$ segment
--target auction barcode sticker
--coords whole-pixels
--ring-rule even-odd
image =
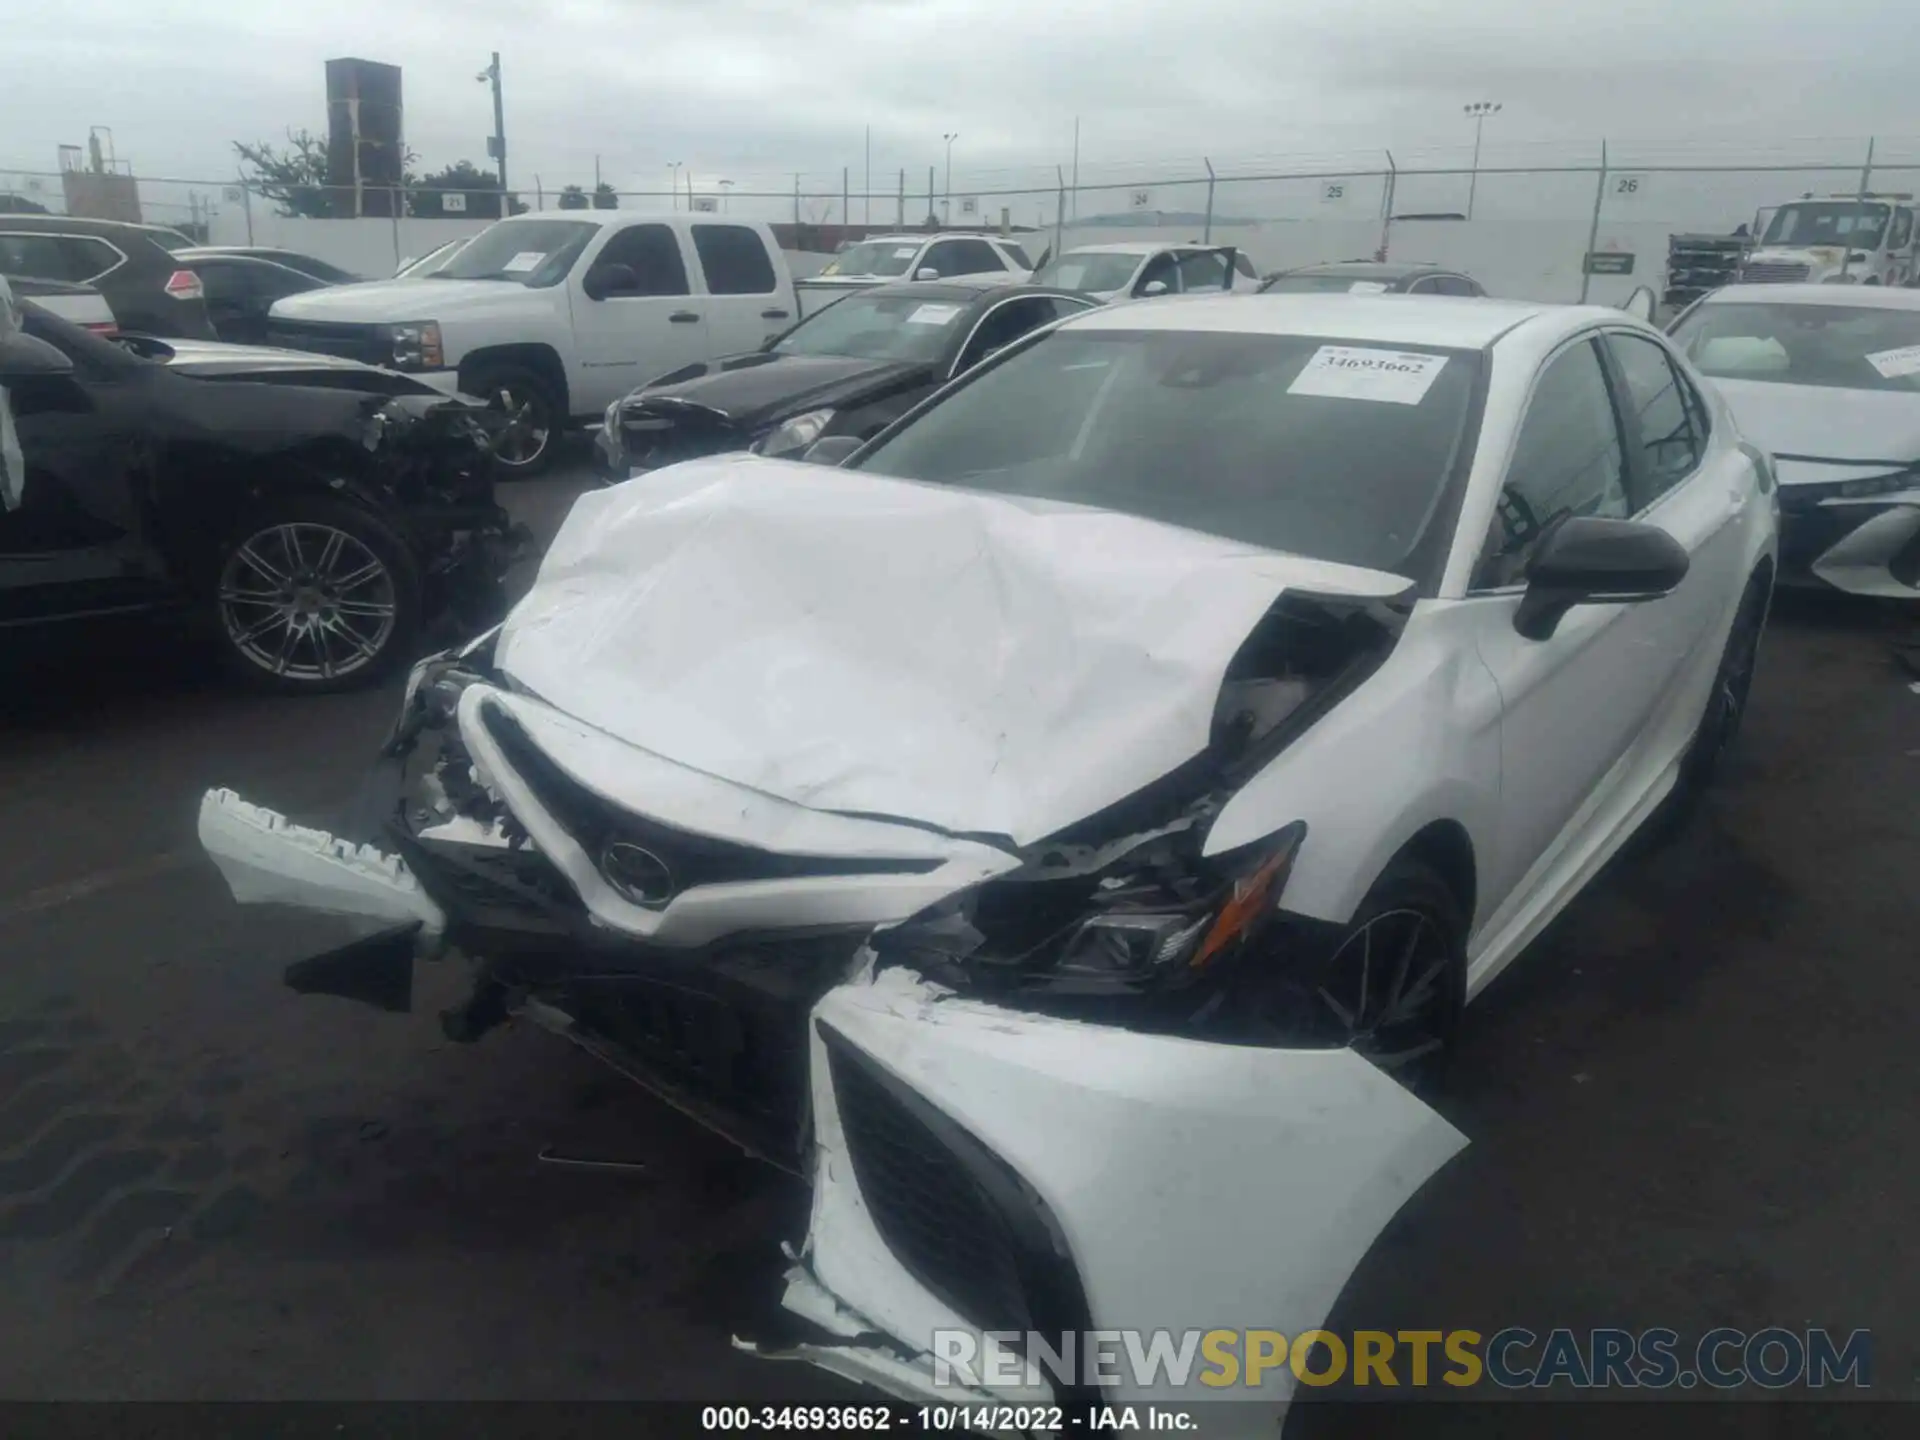
[[[1446,356],[1355,347],[1322,346],[1287,387],[1290,394],[1343,398],[1417,406],[1448,361]]]

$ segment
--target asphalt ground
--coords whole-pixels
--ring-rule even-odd
[[[734,1350],[776,1297],[780,1240],[800,1238],[807,1195],[546,1034],[513,1027],[469,1048],[442,1039],[433,1011],[459,997],[458,975],[429,971],[412,1017],[287,992],[281,967],[346,933],[325,919],[234,904],[193,838],[197,797],[222,784],[315,825],[343,815],[397,704],[398,681],[375,693],[301,700],[250,697],[179,649],[146,636],[76,638],[61,664],[0,687],[0,1399],[692,1399],[710,1402],[848,1396],[839,1381]],[[1475,1004],[1447,1113],[1472,1142],[1392,1224],[1354,1276],[1331,1322],[1336,1329],[1669,1327],[1690,1336],[1718,1326],[1871,1329],[1874,1395],[1913,1397],[1920,1346],[1920,761],[1920,698],[1890,661],[1887,617],[1852,603],[1786,600],[1768,634],[1746,731],[1706,809],[1674,839],[1623,858]],[[586,480],[580,471],[508,489],[508,504],[546,538]],[[1365,1405],[1296,1405],[1288,1434],[1378,1433],[1380,1413]],[[560,1171],[535,1160],[542,1149],[636,1161],[630,1172]],[[1432,1404],[1392,1429],[1451,1430],[1460,1408]],[[1533,1406],[1544,1434],[1560,1407]]]

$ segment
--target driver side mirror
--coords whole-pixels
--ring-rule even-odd
[[[1659,599],[1672,592],[1686,576],[1690,562],[1687,552],[1667,531],[1642,522],[1570,515],[1550,526],[1541,537],[1527,572],[1527,587],[1514,617],[1515,628],[1525,639],[1548,640],[1566,613],[1576,605],[1636,603]]]
[[[861,448],[864,442],[860,437],[852,435],[836,435],[819,439],[799,457],[802,463],[836,466],[841,464]]]
[[[1633,317],[1652,324],[1657,306],[1657,297],[1651,288],[1643,285],[1636,288],[1620,308]]]
[[[618,263],[594,265],[582,282],[582,290],[590,300],[599,301],[613,296],[636,293],[641,286],[637,274],[630,266]]]
[[[920,281],[929,281],[942,279],[942,275],[938,268],[930,266],[920,266],[915,273],[915,280]]]
[[[1139,293],[1143,297],[1153,297],[1167,293],[1169,288],[1166,282],[1158,280],[1152,280],[1142,286]]]
[[[73,363],[61,350],[46,342],[22,332],[12,331],[0,337],[0,383],[19,382],[45,377],[69,375],[73,370]]]

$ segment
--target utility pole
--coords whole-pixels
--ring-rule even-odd
[[[863,225],[871,226],[872,173],[871,168],[871,128],[870,123],[865,130],[865,176],[863,184],[864,193],[863,208]]]
[[[499,52],[492,52],[490,65],[475,78],[491,85],[494,120],[494,133],[488,143],[488,153],[496,162],[501,195],[500,214],[504,217],[508,212],[507,192],[508,188],[507,155],[504,133],[504,115],[500,57]]]
[[[1074,122],[1074,131],[1072,164],[1071,199],[1073,218],[1077,221],[1077,205],[1078,171],[1080,140],[1080,117],[1076,116]]]
[[[1470,189],[1466,215],[1467,220],[1472,220],[1475,196],[1477,189],[1477,172],[1480,155],[1482,127],[1487,116],[1500,112],[1502,104],[1494,102],[1476,102],[1463,107],[1464,113],[1475,121],[1475,137],[1472,163],[1470,173]]]
[[[951,180],[951,167],[952,147],[955,140],[959,138],[956,132],[942,135],[946,145],[946,168],[941,220],[942,226],[950,226]]]
[[[678,184],[679,172],[684,162],[667,162],[670,173],[670,195],[672,207],[676,212],[678,208]]]

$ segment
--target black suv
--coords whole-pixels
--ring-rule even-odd
[[[0,273],[37,279],[91,285],[102,293],[122,331],[167,337],[208,340],[216,338],[199,276],[170,252],[190,244],[183,235],[162,227],[61,216],[0,214]]]

